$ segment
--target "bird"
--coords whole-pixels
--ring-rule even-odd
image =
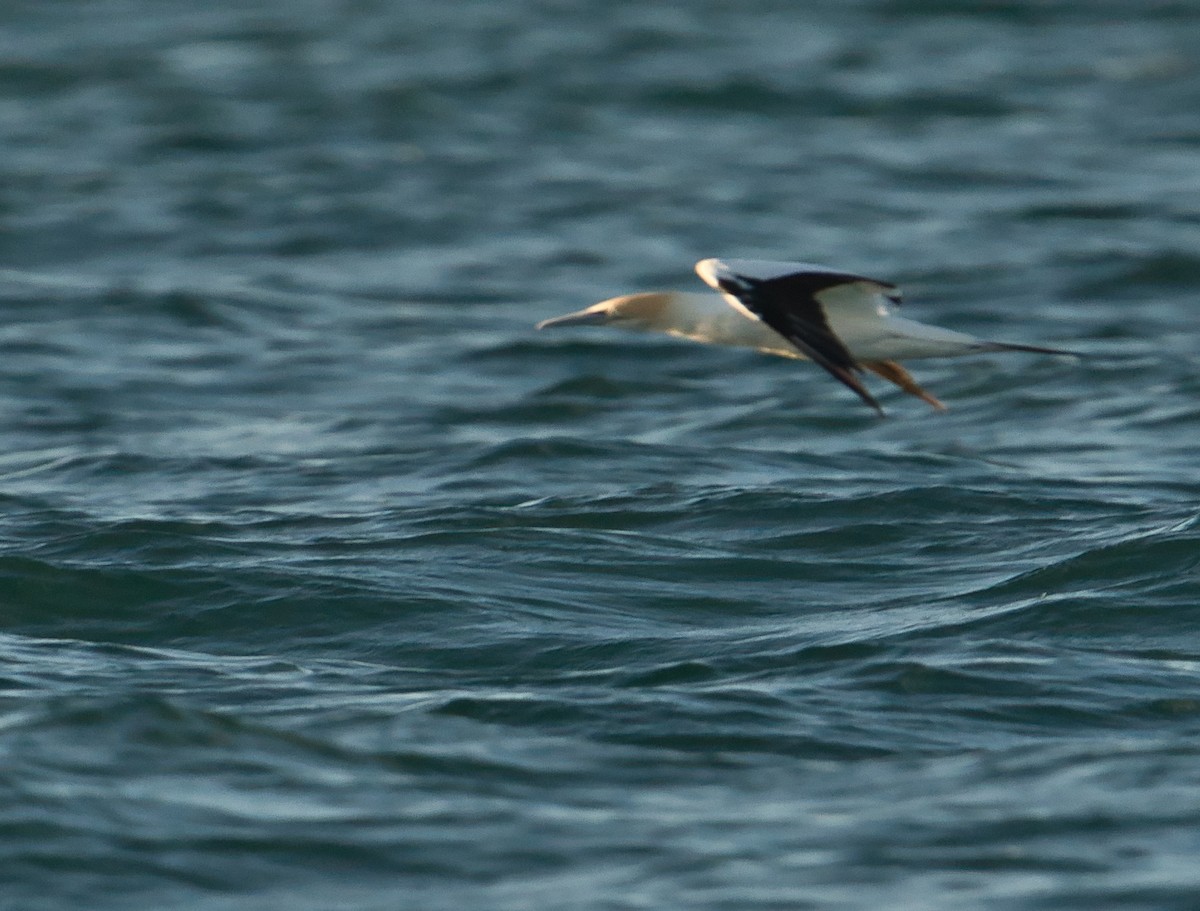
[[[899,361],[923,358],[952,357],[988,352],[1011,351],[1079,357],[1075,352],[1049,347],[993,341],[908,319],[897,312],[903,297],[895,284],[855,273],[804,262],[706,258],[695,264],[696,274],[718,294],[674,291],[633,293],[607,299],[579,311],[541,321],[536,329],[572,326],[607,326],[662,333],[703,343],[746,347],[772,355],[811,360],[841,382],[882,417],[884,409],[860,378],[867,370],[941,411],[947,407],[915,381]]]

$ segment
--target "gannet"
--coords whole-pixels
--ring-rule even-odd
[[[695,273],[720,295],[676,291],[636,293],[614,297],[579,311],[540,322],[537,329],[579,325],[608,325],[635,330],[659,332],[704,343],[749,347],[768,354],[812,360],[842,382],[882,416],[883,409],[858,376],[868,370],[942,411],[946,406],[918,384],[897,361],[906,359],[949,357],[996,351],[1014,351],[1074,356],[1073,352],[1053,348],[991,341],[907,319],[892,309],[902,303],[898,287],[887,282],[815,264],[710,258],[697,262]]]

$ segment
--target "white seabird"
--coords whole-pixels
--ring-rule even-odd
[[[695,271],[719,295],[672,291],[629,294],[605,300],[580,311],[539,322],[537,329],[575,325],[609,325],[635,330],[660,332],[697,341],[753,348],[765,353],[815,361],[882,415],[883,409],[858,377],[867,369],[942,411],[946,406],[916,383],[897,360],[957,356],[994,351],[1015,351],[1074,356],[1072,352],[1052,348],[991,341],[907,319],[892,309],[902,301],[898,289],[890,283],[814,264],[709,258],[696,263]]]

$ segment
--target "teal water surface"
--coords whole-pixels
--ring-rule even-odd
[[[196,6],[104,1],[12,4],[2,14],[0,77],[0,410],[0,908],[9,909],[745,909],[1200,908],[1200,480],[1200,316],[1200,10],[1187,3],[877,0],[798,3],[216,2]],[[601,330],[534,332],[535,322],[616,294],[658,288],[701,290],[691,263],[712,255],[825,262],[902,284],[912,317],[993,338],[1082,350],[1083,360],[1004,354],[910,366],[951,409],[944,414],[873,382],[890,416],[883,421],[810,364]]]

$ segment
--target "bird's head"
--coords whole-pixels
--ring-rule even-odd
[[[626,295],[612,298],[576,312],[545,320],[537,325],[538,329],[566,326],[599,325],[608,325],[637,330],[653,330],[662,322],[671,304],[671,294],[666,292],[649,292]]]

